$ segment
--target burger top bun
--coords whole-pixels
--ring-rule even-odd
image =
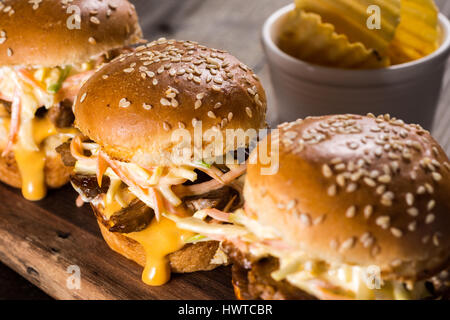
[[[199,136],[194,136],[194,127],[205,137],[199,147],[205,149],[211,145],[213,155],[220,156],[230,150],[235,150],[234,140],[225,138],[227,129],[257,129],[265,127],[266,99],[265,91],[256,75],[236,58],[225,51],[213,49],[191,42],[161,39],[140,47],[135,52],[122,57],[103,67],[87,81],[80,91],[75,106],[76,126],[91,139],[99,144],[110,156],[125,161],[130,161],[145,167],[156,165],[170,165],[173,160],[172,154],[175,148],[185,144],[190,147]],[[224,139],[222,147],[213,140],[206,137],[208,130],[210,134],[219,133]],[[179,133],[188,135],[180,138]]]
[[[134,6],[126,0],[47,0],[43,1],[15,0],[2,0],[0,4],[0,65],[11,66],[17,65],[49,67],[87,62],[91,58],[116,48],[135,43],[140,39],[142,34]]]
[[[307,119],[281,125],[269,140],[272,151],[276,153],[276,142],[279,141],[279,171],[272,175],[262,175],[261,170],[268,166],[259,161],[249,166],[244,194],[246,201],[246,213],[255,215],[262,224],[272,226],[282,232],[285,241],[294,248],[304,251],[313,258],[332,263],[366,266],[374,265],[379,267],[386,279],[405,280],[425,279],[448,267],[450,255],[450,165],[446,154],[429,133],[417,125],[407,125],[403,121],[385,116],[332,115]],[[255,151],[249,159],[254,160],[257,155]]]

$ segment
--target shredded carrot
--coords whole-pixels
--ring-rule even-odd
[[[239,167],[231,170],[225,174],[220,177],[223,182],[223,184],[215,180],[212,180],[199,184],[188,186],[179,185],[175,187],[175,193],[181,198],[187,196],[200,195],[212,191],[219,189],[225,185],[229,184],[239,177],[243,175],[246,171],[246,164],[244,164]]]
[[[63,83],[61,88],[58,92],[58,96],[59,100],[67,99],[73,102],[79,91],[85,82],[93,75],[95,71],[91,70],[68,77]]]
[[[26,82],[28,83],[35,88],[39,89],[42,92],[46,94],[48,94],[47,90],[46,89],[43,84],[36,80],[29,70],[22,68],[17,70],[17,74]]]
[[[103,158],[101,154],[99,154],[97,158],[97,171],[96,169],[97,181],[100,188],[102,185],[103,176],[106,171],[108,168],[108,162]]]

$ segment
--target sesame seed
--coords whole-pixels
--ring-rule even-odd
[[[233,118],[233,114],[234,113],[230,112],[227,117],[229,122],[231,122],[231,121]]]
[[[161,105],[166,106],[171,106],[171,102],[167,99],[165,98],[161,98],[160,103]]]
[[[435,181],[438,182],[442,180],[442,175],[440,173],[436,172],[432,172],[432,176]]]
[[[408,230],[412,232],[416,230],[417,226],[417,223],[418,222],[415,221],[411,222],[408,226]]]
[[[300,222],[305,226],[309,227],[311,224],[311,218],[308,214],[302,213],[301,215],[300,213],[299,219],[300,217]]]
[[[344,174],[340,174],[336,177],[336,181],[339,186],[344,187],[345,187],[346,183],[346,179]]]
[[[10,57],[13,55],[13,52],[11,48],[7,48],[7,56]]]
[[[397,260],[394,260],[390,263],[392,267],[396,268],[401,266],[402,262],[400,259],[395,259]]]
[[[193,76],[193,81],[198,84],[201,84],[201,78],[197,76],[195,76],[194,78]]]
[[[208,117],[209,117],[213,119],[216,119],[216,116],[214,112],[210,111],[207,113]]]
[[[373,206],[369,205],[367,205],[364,209],[364,217],[367,219],[369,219],[372,214],[374,210],[373,211]]]
[[[406,202],[408,206],[412,206],[414,203],[414,195],[411,193],[407,193],[405,197],[406,197]]]
[[[337,249],[339,245],[337,240],[336,239],[332,239],[329,244],[330,248],[335,250]]]
[[[131,73],[136,69],[132,68],[127,68],[123,70],[125,73]]]
[[[287,211],[288,210],[292,210],[295,206],[297,202],[296,200],[292,200],[288,202],[286,206]]]
[[[425,219],[425,223],[428,224],[430,224],[435,221],[435,215],[431,213],[432,214],[428,214]]]
[[[94,16],[90,18],[91,23],[99,25],[100,24],[100,20],[96,17],[95,18]]]
[[[87,94],[88,93],[84,93],[81,97],[80,99],[80,103],[84,102],[85,98],[86,100]]]
[[[407,213],[412,216],[415,217],[419,215],[419,210],[417,208],[413,207],[408,209],[407,208]]]
[[[313,224],[315,225],[319,225],[320,224],[325,220],[326,216],[327,215],[322,215],[318,217],[313,220]]]
[[[417,190],[417,194],[420,195],[422,195],[426,193],[426,188],[423,186],[419,186]]]
[[[381,198],[381,204],[383,204],[385,206],[392,206],[392,201],[394,200],[395,196],[393,192],[389,191],[383,194]]]
[[[373,179],[366,177],[365,176],[364,181],[367,185],[371,187],[375,187],[376,186],[376,182]]]
[[[435,200],[430,200],[427,205],[428,212],[429,211],[430,211],[434,209],[436,203]]]
[[[439,240],[439,236],[438,234],[434,234],[432,239],[433,243],[435,246],[439,246],[440,244]]]
[[[398,238],[402,237],[403,233],[400,229],[395,228],[391,228],[390,230],[393,235]]]
[[[386,184],[391,182],[392,180],[391,176],[389,175],[383,175],[379,177],[378,180],[380,183],[384,183]]]
[[[196,95],[197,100],[202,100],[204,98],[205,94],[204,93],[200,93]]]
[[[163,127],[165,131],[169,131],[171,128],[171,126],[168,122],[164,121],[163,123]]]
[[[352,237],[348,239],[343,242],[341,246],[341,250],[347,250],[353,248],[356,242],[356,241],[355,237]]]
[[[434,193],[434,189],[433,186],[428,183],[426,183],[425,186],[426,189],[429,194],[433,194]]]
[[[245,107],[247,108],[245,109],[248,116],[248,117],[252,118],[252,111],[249,107]]]
[[[358,186],[359,185],[355,183],[351,183],[347,186],[346,191],[347,193],[351,193],[357,190]]]
[[[186,127],[186,125],[182,122],[178,122],[178,127],[181,129],[185,129]]]
[[[446,162],[445,161],[444,165],[449,172],[450,170],[450,163]]]
[[[125,98],[122,98],[119,102],[119,107],[124,108],[126,108],[130,106],[131,104],[132,103]]]
[[[373,247],[371,251],[371,255],[373,256],[377,256],[380,252],[381,250],[379,246],[377,245]]]
[[[196,108],[194,109],[199,109],[202,105],[202,101],[201,100],[197,100],[195,103],[194,107]]]
[[[97,42],[95,38],[93,37],[89,37],[88,40],[89,43],[93,45],[95,45]]]
[[[390,221],[390,217],[388,216],[381,216],[376,219],[376,224],[384,229],[385,229],[389,228]]]
[[[352,206],[348,208],[346,212],[346,216],[347,218],[351,218],[355,217],[356,213],[356,207],[354,206]]]
[[[324,176],[324,177],[329,178],[331,178],[333,175],[333,173],[330,167],[326,164],[325,163],[322,167],[322,172]]]
[[[331,196],[331,197],[336,195],[337,193],[337,186],[334,184],[330,186],[327,191],[328,195]]]
[[[6,36],[6,32],[4,30],[0,30],[0,44],[2,44],[6,41],[7,37]]]
[[[380,185],[382,186],[377,187],[376,192],[377,194],[381,195],[385,192],[386,188],[386,186],[384,185]]]
[[[222,105],[223,104],[219,102],[214,105],[214,109],[219,109]]]
[[[143,103],[143,108],[146,110],[151,110],[152,108],[153,107],[149,104]]]

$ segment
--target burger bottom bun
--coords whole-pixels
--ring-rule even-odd
[[[266,259],[253,264],[251,269],[247,269],[243,267],[238,263],[233,264],[232,269],[232,283],[236,297],[240,300],[318,300],[315,297],[307,293],[302,290],[291,285],[285,281],[275,281],[269,274],[277,269],[277,262],[273,259]]]
[[[66,167],[63,163],[59,154],[54,155],[46,158],[45,167],[45,181],[48,188],[60,188],[68,182],[72,168]],[[22,179],[13,153],[11,152],[4,157],[0,157],[0,181],[15,188],[22,188]]]
[[[213,241],[209,241],[207,242],[201,242],[194,244],[188,244],[181,249],[173,253],[168,255],[170,265],[172,272],[179,273],[189,273],[199,271],[209,271],[221,265],[215,264],[211,264],[211,260],[212,260],[219,247],[219,242]],[[119,233],[110,232],[98,219],[100,230],[105,241],[112,250],[137,263],[141,266],[144,267],[146,263],[146,255],[143,247],[138,242]]]

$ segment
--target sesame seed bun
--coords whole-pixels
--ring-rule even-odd
[[[285,241],[294,248],[304,251],[313,258],[328,262],[364,266],[376,265],[380,267],[385,279],[410,280],[426,279],[447,267],[450,261],[450,165],[447,156],[430,134],[417,125],[406,125],[400,120],[386,116],[375,117],[371,116],[342,115],[310,118],[279,126],[279,172],[273,175],[261,175],[261,169],[266,167],[259,161],[253,165],[249,165],[244,194],[247,213],[255,215],[262,224],[269,225],[281,230]],[[250,159],[257,157],[254,151]]]
[[[86,62],[91,58],[116,48],[135,43],[139,40],[142,34],[134,6],[126,0],[75,0],[71,1],[51,0],[42,1],[14,0],[5,0],[0,3],[0,65],[8,65],[43,66],[48,67]],[[78,9],[81,21],[78,29],[72,27]]]
[[[213,49],[191,42],[160,39],[138,49],[133,53],[118,59],[100,69],[80,90],[75,106],[76,125],[83,133],[102,146],[105,151],[115,158],[135,163],[142,166],[169,165],[172,160],[170,154],[175,144],[171,135],[178,129],[186,129],[192,138],[195,126],[202,122],[202,132],[214,128],[225,136],[226,129],[257,129],[265,127],[266,97],[263,87],[254,73],[237,59],[225,51]],[[219,156],[230,150],[236,149],[233,145],[224,143],[224,147],[215,156]],[[203,149],[208,146],[204,142]]]
[[[206,242],[199,242],[195,244],[190,244],[175,252],[168,255],[168,258],[172,272],[179,273],[188,273],[200,271],[208,271],[218,267],[219,265],[211,263],[211,262],[219,247],[219,242],[213,241],[208,241]],[[138,242],[119,233],[110,232],[99,220],[98,224],[103,237],[105,241],[111,249],[143,267],[146,265],[146,254],[144,248]]]

